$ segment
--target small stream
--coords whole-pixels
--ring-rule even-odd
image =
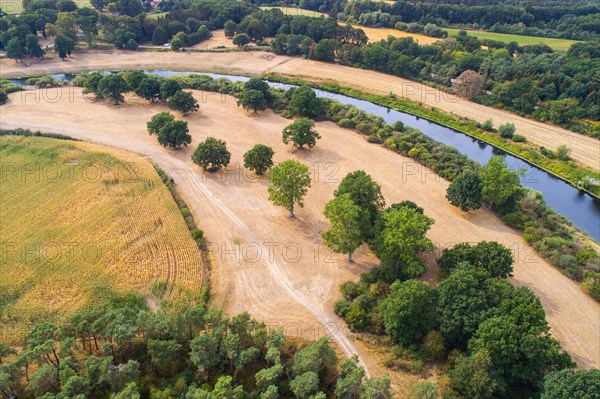
[[[317,96],[338,101],[343,104],[351,104],[364,111],[382,117],[388,125],[400,120],[406,125],[417,129],[435,140],[456,148],[459,152],[484,166],[491,157],[500,155],[511,169],[523,168],[527,171],[524,176],[520,178],[522,185],[541,192],[548,206],[569,219],[573,224],[596,240],[600,242],[600,201],[588,194],[580,191],[564,181],[537,167],[507,153],[502,150],[480,140],[469,136],[463,133],[427,120],[366,101],[338,94],[316,89]],[[145,72],[167,77],[171,76],[191,74],[195,72],[150,70]],[[247,81],[249,77],[204,73],[214,78],[226,78],[232,81]],[[50,75],[58,80],[71,80],[73,75]],[[288,88],[293,86],[279,83],[268,82],[270,86]],[[14,82],[23,84],[23,80],[15,79]]]

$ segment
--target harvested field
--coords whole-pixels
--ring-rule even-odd
[[[496,126],[508,122],[515,123],[518,133],[524,136],[530,141],[554,150],[563,143],[572,149],[572,158],[581,163],[596,170],[600,170],[600,141],[559,127],[518,116],[510,112],[474,103],[412,81],[377,72],[296,58],[275,55],[265,52],[195,53],[153,52],[146,53],[121,51],[117,52],[76,54],[64,63],[54,55],[40,60],[33,60],[29,66],[6,59],[0,60],[0,77],[4,78],[68,72],[119,69],[166,69],[256,75],[273,72],[290,77],[297,77],[316,82],[332,81],[371,93],[387,95],[391,92],[442,110],[481,122],[491,118]]]
[[[574,44],[578,42],[578,41],[566,39],[552,38],[519,35],[498,33],[485,31],[467,30],[468,35],[476,37],[481,40],[485,39],[498,41],[506,43],[515,42],[522,46],[536,44],[545,44],[555,50],[567,50]],[[448,32],[449,36],[456,35],[461,30],[454,28],[441,28]]]
[[[387,39],[388,36],[399,37],[411,37],[417,42],[422,45],[431,44],[441,39],[418,34],[401,31],[396,29],[388,28],[384,28],[368,27],[360,25],[350,24],[355,28],[362,29],[367,36],[370,42],[376,42]],[[340,22],[341,25],[345,24]]]
[[[193,139],[191,146],[180,150],[163,149],[146,132],[145,122],[154,114],[167,108],[161,104],[151,104],[131,97],[121,106],[85,101],[79,89],[73,89],[73,96],[62,96],[59,101],[37,103],[33,114],[29,103],[18,101],[19,93],[11,94],[9,103],[2,107],[2,124],[5,128],[24,127],[61,133],[141,153],[157,163],[171,175],[200,221],[209,241],[215,268],[212,275],[218,304],[232,314],[245,310],[269,324],[284,326],[287,333],[313,337],[332,331],[346,354],[355,353],[358,346],[364,363],[374,372],[381,370],[378,357],[351,342],[343,324],[332,312],[332,305],[339,296],[338,285],[346,279],[357,279],[360,273],[374,266],[378,262],[365,246],[355,253],[355,264],[346,263],[344,255],[332,254],[323,244],[321,234],[328,226],[321,210],[332,196],[338,182],[350,171],[363,169],[382,185],[388,204],[407,199],[417,202],[435,221],[429,235],[439,248],[463,241],[476,242],[483,240],[498,241],[515,250],[516,263],[513,284],[529,286],[540,298],[546,310],[553,333],[583,368],[600,367],[600,305],[583,292],[581,288],[530,250],[524,239],[486,209],[466,214],[451,206],[444,197],[448,183],[413,161],[369,143],[362,136],[327,122],[316,124],[323,137],[311,151],[294,151],[281,143],[281,130],[289,121],[269,111],[251,115],[237,107],[233,98],[219,95],[197,96],[201,103],[200,112],[186,117]],[[258,179],[241,168],[242,154],[256,143],[265,143],[274,147],[276,162],[293,156],[312,167],[314,178],[303,208],[297,210],[297,219],[289,221],[285,210],[274,206],[268,201],[266,177]],[[226,140],[233,160],[223,173],[205,174],[189,160],[195,146],[208,135]],[[401,376],[396,378],[395,384],[403,384]]]
[[[15,343],[38,321],[62,321],[75,311],[90,304],[99,305],[113,294],[135,290],[147,295],[153,282],[167,283],[165,294],[174,299],[183,293],[197,295],[201,287],[203,267],[200,250],[192,238],[179,209],[152,166],[140,156],[95,144],[40,138],[7,136],[0,138],[0,156],[2,160],[2,183],[0,187],[0,232],[2,251],[0,290],[0,340]]]

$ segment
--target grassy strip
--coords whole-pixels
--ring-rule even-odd
[[[14,136],[37,137],[44,137],[62,140],[81,141],[81,140],[73,138],[69,136],[60,134],[50,133],[43,133],[39,131],[34,132],[28,129],[16,128],[18,129],[0,129],[0,136]]]
[[[337,93],[364,100],[427,119],[486,142],[501,149],[506,152],[536,166],[557,177],[567,182],[574,187],[591,195],[596,198],[600,198],[600,186],[588,185],[584,186],[584,182],[591,178],[600,181],[600,173],[572,161],[567,162],[547,158],[540,154],[540,146],[530,143],[516,143],[501,137],[497,134],[485,131],[477,127],[474,121],[446,113],[436,109],[427,107],[417,102],[393,96],[385,96],[365,93],[361,91],[333,83],[309,83],[310,85],[324,90]],[[269,74],[264,77],[270,80],[291,84],[308,84],[304,80],[293,79],[274,74]]]
[[[167,175],[165,171],[155,164],[152,164],[155,170],[171,194],[179,209],[193,238],[197,244],[201,254],[203,269],[203,285],[201,295],[205,301],[208,301],[208,297],[210,290],[210,283],[211,267],[210,260],[206,253],[206,244],[203,231],[199,229],[190,210],[182,197],[175,187],[173,179]]]

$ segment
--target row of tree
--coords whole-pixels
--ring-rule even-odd
[[[281,332],[254,321],[245,313],[229,318],[216,308],[208,308],[203,300],[196,305],[163,300],[160,311],[150,311],[146,306],[144,298],[136,293],[121,297],[115,296],[105,304],[82,309],[62,325],[43,323],[35,325],[17,349],[0,342],[0,395],[9,398],[69,398],[78,399],[111,397],[115,399],[164,398],[208,399],[283,398],[317,399],[349,397],[365,399],[391,398],[389,377],[367,379],[355,356],[339,364],[338,358],[327,337],[299,346],[287,340]]]

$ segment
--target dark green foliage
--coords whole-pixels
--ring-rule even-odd
[[[307,118],[300,118],[284,128],[282,134],[284,144],[288,144],[290,140],[295,148],[303,149],[306,145],[309,149],[316,145],[316,140],[321,138],[320,134],[314,129],[315,122]]]
[[[124,98],[123,94],[131,91],[131,88],[125,80],[121,74],[112,74],[102,77],[98,84],[97,91],[101,97],[106,97],[110,99],[114,104],[118,104],[124,102]]]
[[[251,90],[245,89],[240,95],[237,101],[238,106],[240,105],[247,110],[251,110],[255,113],[258,111],[265,110],[267,106],[267,102],[264,95],[262,91],[250,89]]]
[[[155,77],[150,76],[143,78],[135,91],[137,95],[153,102],[154,101],[159,98],[161,85],[160,80]]]
[[[309,86],[300,86],[302,87],[290,89],[288,92],[289,99],[288,110],[291,114],[311,118],[315,118],[322,114],[323,110],[321,101],[317,97],[315,92]]]
[[[167,100],[167,104],[170,109],[178,111],[185,115],[191,112],[195,112],[199,110],[199,105],[197,101],[194,97],[191,92],[177,91]]]
[[[580,399],[596,399],[600,398],[600,370],[572,370],[566,369],[548,374],[545,378],[542,392],[541,399],[561,399],[565,398]]]
[[[478,209],[481,207],[482,199],[482,193],[483,185],[477,172],[469,169],[467,169],[451,183],[447,190],[446,197],[452,205],[459,207],[463,211],[468,211],[472,209]]]
[[[460,243],[450,249],[444,249],[441,256],[438,260],[438,264],[443,272],[447,274],[454,268],[464,262],[474,266],[480,267],[489,272],[492,277],[506,278],[512,272],[514,259],[511,250],[496,242],[489,242],[483,241],[474,246],[467,243]]]
[[[172,79],[165,79],[161,81],[159,96],[160,101],[165,102],[174,95],[178,92],[182,90],[181,86],[176,80]]]
[[[186,146],[191,142],[191,136],[188,130],[188,126],[187,121],[173,120],[165,122],[159,129],[157,133],[158,143],[166,147],[178,148],[183,145]]]
[[[386,333],[397,343],[407,346],[412,344],[423,338],[425,334],[435,326],[435,289],[422,282],[414,280],[409,280],[404,282],[396,282],[390,286],[390,295],[381,303],[380,308],[383,318]]]
[[[244,33],[239,33],[234,36],[232,41],[234,45],[241,47],[246,45],[250,43],[251,40],[248,34]]]
[[[192,156],[193,162],[202,167],[204,171],[208,171],[213,172],[225,167],[229,164],[231,155],[226,147],[226,142],[209,136],[207,139],[198,145]]]
[[[381,192],[381,186],[372,179],[372,177],[362,170],[359,170],[348,174],[343,178],[334,194],[337,197],[345,194],[349,194],[352,201],[362,209],[365,209],[369,214],[369,218],[373,224],[378,214],[385,205],[385,200]],[[370,232],[370,226],[362,232],[365,239],[369,238]]]
[[[261,175],[274,165],[272,159],[274,152],[272,148],[268,146],[261,144],[256,144],[253,148],[246,152],[243,157],[244,159],[244,167],[254,171],[257,175]]]

